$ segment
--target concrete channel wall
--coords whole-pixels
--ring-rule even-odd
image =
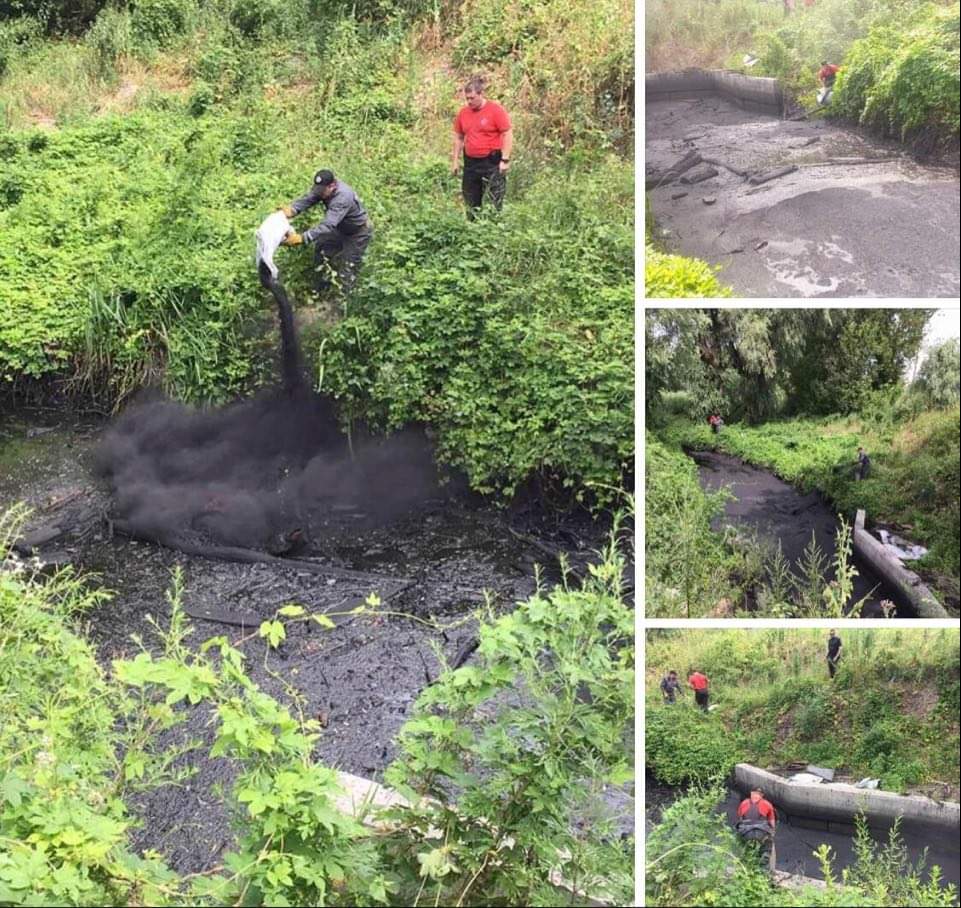
[[[957,803],[936,801],[919,795],[904,796],[885,791],[862,789],[843,783],[793,783],[778,775],[744,763],[735,766],[735,786],[745,793],[758,786],[778,809],[797,817],[834,829],[838,826],[850,827],[857,813],[864,812],[869,827],[888,829],[900,815],[905,824],[936,830],[946,835],[958,848],[961,808]]]
[[[775,78],[749,76],[732,71],[691,69],[680,72],[656,73],[647,74],[645,80],[645,96],[648,103],[659,101],[704,97],[718,95],[732,101],[742,108],[780,117],[783,111],[783,91]]]
[[[866,515],[864,510],[857,510],[853,533],[853,546],[855,553],[864,559],[878,575],[900,592],[919,618],[948,618],[948,614],[917,574],[905,568],[898,559],[888,554],[883,545],[864,529]]]

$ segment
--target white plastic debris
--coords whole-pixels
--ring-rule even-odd
[[[917,560],[925,556],[928,551],[925,547],[911,542],[895,534],[890,533],[883,529],[879,529],[879,534],[886,553],[902,561],[911,560]]]
[[[759,58],[749,53],[745,54],[742,60],[743,65],[747,67],[751,67],[755,65],[759,62]]]
[[[819,784],[824,782],[824,779],[820,776],[807,772],[800,772],[789,777],[788,781],[792,783],[805,784]]]
[[[273,256],[282,241],[291,228],[289,221],[283,211],[275,211],[265,219],[256,232],[256,241],[255,264],[258,268],[262,261],[267,267],[273,278],[277,278],[278,271],[273,261]]]
[[[856,783],[855,787],[865,789],[877,789],[880,783],[880,779],[865,778]]]

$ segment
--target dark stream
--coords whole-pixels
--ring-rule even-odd
[[[794,874],[823,879],[819,862],[813,853],[822,843],[831,846],[834,870],[839,876],[842,869],[855,863],[853,834],[836,828],[829,830],[814,828],[807,820],[789,815],[775,803],[778,819],[775,843],[777,869]],[[952,841],[939,830],[902,826],[901,835],[911,862],[918,862],[927,848],[926,869],[936,865],[941,868],[941,885],[951,884],[961,885],[961,859],[958,840]],[[648,832],[660,821],[663,811],[684,794],[682,789],[660,784],[648,773],[646,781],[646,796],[645,821]],[[733,825],[737,808],[743,796],[730,787],[726,798],[716,809],[725,814],[729,823]],[[872,838],[882,843],[887,841],[887,832],[872,829]]]
[[[813,536],[829,562],[833,561],[836,550],[837,517],[820,493],[815,491],[805,495],[767,470],[753,466],[736,457],[713,451],[688,452],[697,464],[701,486],[713,492],[727,485],[735,496],[726,503],[723,515],[715,521],[713,528],[720,531],[726,523],[740,524],[755,530],[760,540],[775,546],[780,542],[784,557],[792,567],[797,568]],[[898,594],[857,557],[852,558],[858,574],[854,579],[854,589],[849,605],[867,597],[860,613],[862,617],[882,617],[881,602],[885,600],[895,603],[897,617],[914,617]]]
[[[441,668],[434,646],[451,662],[475,633],[471,613],[489,593],[497,610],[508,609],[535,591],[535,564],[543,565],[548,583],[560,580],[556,552],[568,552],[575,571],[584,571],[605,538],[606,526],[581,514],[551,514],[532,496],[508,509],[496,508],[454,482],[423,495],[400,511],[377,512],[354,497],[333,501],[323,513],[314,512],[309,540],[296,557],[332,568],[329,576],[285,563],[236,563],[201,557],[113,534],[104,516],[114,507],[109,482],[97,476],[93,466],[105,431],[102,422],[68,420],[53,411],[6,413],[0,428],[0,507],[23,500],[36,511],[27,528],[49,538],[38,547],[42,558],[53,565],[69,563],[99,575],[98,583],[116,592],[112,601],[87,616],[87,633],[104,661],[138,652],[130,636],[138,633],[151,650],[159,647],[146,618],[152,614],[164,625],[170,609],[165,599],[175,564],[184,568],[185,605],[196,612],[244,614],[259,622],[288,602],[298,602],[312,611],[336,609],[387,589],[398,576],[411,584],[385,606],[389,614],[356,617],[327,632],[310,623],[289,625],[287,641],[270,653],[256,635],[240,644],[251,676],[262,689],[289,703],[282,681],[290,682],[304,699],[304,712],[326,723],[315,754],[329,765],[369,778],[377,777],[397,753],[393,740],[418,694]],[[143,821],[133,847],[158,849],[180,873],[208,869],[233,839],[220,788],[228,790],[237,770],[228,760],[207,758],[203,750],[178,762],[198,770],[183,786],[166,786],[140,799],[133,807]],[[192,644],[223,633],[235,642],[249,635],[251,628],[193,619]],[[163,744],[192,737],[211,742],[207,710],[194,707],[188,722]],[[625,831],[633,829],[633,797],[614,790],[601,808],[614,813]],[[367,579],[340,575],[337,568],[368,573]],[[417,619],[436,620],[447,628],[428,627]]]

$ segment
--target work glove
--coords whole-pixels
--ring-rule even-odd
[[[303,236],[297,232],[291,231],[284,238],[281,242],[281,245],[290,246],[295,246],[303,244],[304,242]]]
[[[287,205],[288,206],[280,206],[275,210],[282,211],[285,215],[289,219],[295,216],[295,212],[291,206]]]

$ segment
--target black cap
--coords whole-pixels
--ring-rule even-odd
[[[321,169],[315,175],[313,181],[316,186],[325,186],[335,182],[335,177],[332,171],[324,169]]]

